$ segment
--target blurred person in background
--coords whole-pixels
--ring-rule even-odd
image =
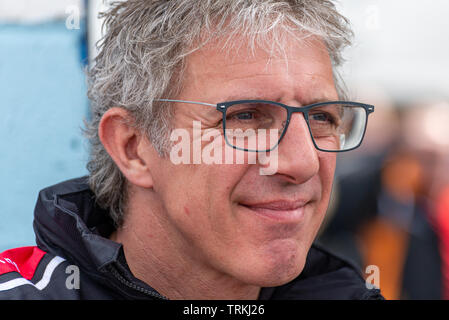
[[[358,149],[351,153],[339,154],[331,206],[320,235],[320,240],[326,245],[343,254],[361,267],[364,265],[357,239],[357,232],[362,224],[376,216],[377,204],[376,196],[380,188],[379,172],[381,171],[386,157],[395,148],[396,142],[399,138],[398,111],[388,95],[378,87],[371,87],[358,94],[365,100],[375,101],[376,111],[368,125],[364,144]]]
[[[320,239],[329,246],[345,238],[349,240],[343,245],[339,244],[337,250],[362,266],[376,265],[380,271],[380,286],[385,296],[390,299],[436,299],[447,298],[448,252],[449,222],[447,208],[448,160],[448,137],[449,106],[445,103],[437,103],[395,107],[390,103],[377,102],[378,109],[369,126],[368,131],[376,131],[380,137],[376,142],[376,133],[367,136],[366,144],[355,154],[350,155],[357,164],[352,167],[353,171],[343,173],[337,181],[338,195],[335,200],[334,211]],[[351,207],[347,205],[350,199],[354,200]],[[362,211],[366,215],[358,215]]]
[[[413,151],[422,167],[422,182],[418,191],[419,204],[425,214],[426,221],[429,222],[430,227],[427,233],[427,242],[424,242],[424,228],[415,228],[416,239],[420,236],[422,247],[422,254],[416,256],[414,261],[415,269],[411,268],[408,274],[410,286],[403,288],[409,292],[408,296],[426,298],[426,289],[430,291],[432,282],[434,297],[438,292],[441,298],[447,299],[449,287],[448,279],[449,271],[448,256],[449,252],[448,241],[449,234],[447,229],[449,216],[447,210],[446,190],[449,183],[449,125],[449,102],[441,101],[413,104],[405,120],[403,140],[409,149]],[[422,275],[417,278],[416,273]]]

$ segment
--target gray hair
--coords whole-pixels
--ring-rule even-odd
[[[175,98],[182,88],[182,76],[186,56],[213,40],[224,39],[225,47],[235,46],[237,35],[245,35],[246,43],[252,48],[258,47],[281,52],[287,35],[302,36],[301,41],[310,36],[318,36],[324,41],[332,61],[338,92],[343,94],[335,69],[342,63],[341,50],[349,44],[352,34],[347,19],[338,13],[333,3],[327,0],[195,0],[129,0],[113,3],[108,11],[102,14],[105,19],[104,27],[106,32],[101,42],[99,53],[89,73],[89,86],[88,95],[91,101],[92,114],[85,131],[91,145],[91,152],[88,164],[90,186],[100,207],[108,208],[113,220],[118,227],[123,222],[127,195],[126,179],[104,148],[98,136],[98,125],[104,113],[111,107],[120,107],[128,110],[134,120],[133,125],[145,132],[160,156],[166,156],[170,145],[169,137],[173,108],[168,104],[154,101],[160,98]]]

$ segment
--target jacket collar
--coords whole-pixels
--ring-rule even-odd
[[[121,248],[120,244],[107,239],[108,235],[114,230],[112,222],[107,213],[96,205],[94,196],[87,184],[87,178],[83,177],[59,184],[45,189],[41,191],[36,205],[33,225],[38,245],[49,252],[71,258],[76,263],[88,270],[97,270],[116,260]]]
[[[116,292],[127,298],[164,298],[152,288],[134,277],[127,265],[122,245],[113,241],[108,238],[115,228],[106,210],[101,209],[95,202],[95,198],[87,183],[87,176],[76,179],[70,180],[45,189],[40,192],[35,210],[33,226],[36,236],[36,240],[38,247],[45,251],[65,258],[78,266],[88,274],[109,286]]]

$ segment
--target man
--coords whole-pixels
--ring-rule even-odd
[[[340,103],[343,94],[336,83],[334,68],[340,64],[340,50],[349,43],[346,22],[329,1],[198,1],[186,0],[164,1],[135,0],[116,4],[106,14],[106,34],[90,76],[89,96],[92,101],[92,118],[87,130],[92,146],[89,177],[73,180],[42,190],[36,208],[34,224],[38,246],[8,251],[1,256],[16,264],[7,263],[9,271],[0,276],[0,298],[121,299],[359,299],[381,298],[378,289],[368,290],[361,276],[351,265],[312,244],[326,212],[330,196],[337,152],[353,149],[360,144],[372,106],[352,102]]]

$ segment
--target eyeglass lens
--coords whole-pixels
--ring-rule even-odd
[[[287,121],[288,115],[287,109],[279,105],[264,102],[235,104],[227,108],[225,119],[225,137],[227,142],[235,148],[250,151],[268,151],[276,147],[283,135]],[[367,115],[364,107],[337,103],[331,103],[314,107],[306,112],[311,135],[317,148],[324,151],[342,151],[349,150],[358,146],[362,140],[366,125]]]

